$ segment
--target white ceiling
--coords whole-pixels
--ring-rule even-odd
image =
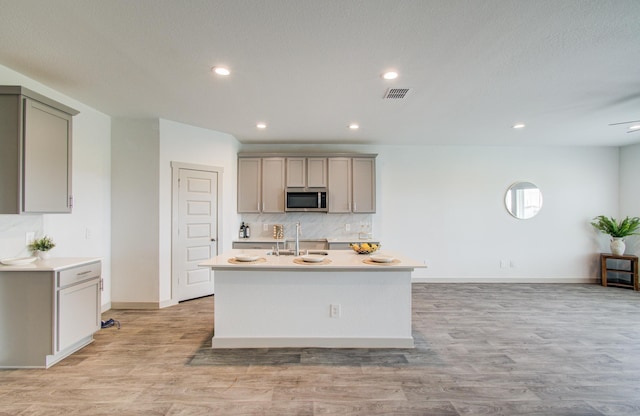
[[[608,127],[609,123],[640,119],[640,0],[135,0],[0,0],[0,63],[112,116],[163,118],[231,134],[243,143],[300,143],[500,145],[622,145],[640,142],[640,132],[627,134],[625,126]],[[412,89],[403,100],[383,100],[388,87]],[[227,65],[233,72],[225,80],[210,73],[213,65]],[[401,76],[392,82],[381,79],[382,71],[395,68]],[[512,130],[515,121],[528,124],[525,130]],[[269,123],[266,131],[255,128],[257,120]],[[358,121],[361,130],[351,132],[346,126]]]

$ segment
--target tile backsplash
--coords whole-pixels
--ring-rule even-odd
[[[284,238],[289,239],[295,239],[296,222],[301,222],[301,239],[319,239],[323,238],[334,239],[358,240],[360,232],[374,233],[373,220],[373,214],[337,214],[315,213],[287,213],[285,214],[243,214],[241,220],[250,225],[252,238],[273,238],[273,225],[280,224],[284,225]],[[263,230],[265,223],[267,229]]]
[[[28,250],[26,242],[26,233],[33,232],[36,238],[42,237],[43,227],[43,215],[0,215],[0,259],[9,258],[30,256],[32,253]]]

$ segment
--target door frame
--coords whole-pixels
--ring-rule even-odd
[[[216,228],[216,246],[218,250],[222,245],[222,234],[220,228],[222,225],[222,208],[223,192],[222,188],[224,167],[195,164],[171,161],[170,164],[172,172],[172,181],[171,234],[171,304],[178,304],[178,282],[179,270],[177,270],[178,260],[178,233],[179,215],[178,211],[179,203],[179,173],[181,169],[196,170],[217,173],[217,185]]]

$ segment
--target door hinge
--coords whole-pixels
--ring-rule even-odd
[[[73,196],[69,196],[68,204],[69,208],[73,208]]]
[[[104,290],[104,281],[101,277],[100,282],[99,286],[101,292],[102,291]]]

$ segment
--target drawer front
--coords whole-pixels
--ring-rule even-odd
[[[58,288],[65,287],[91,278],[100,277],[101,275],[101,261],[64,270],[58,273]]]

